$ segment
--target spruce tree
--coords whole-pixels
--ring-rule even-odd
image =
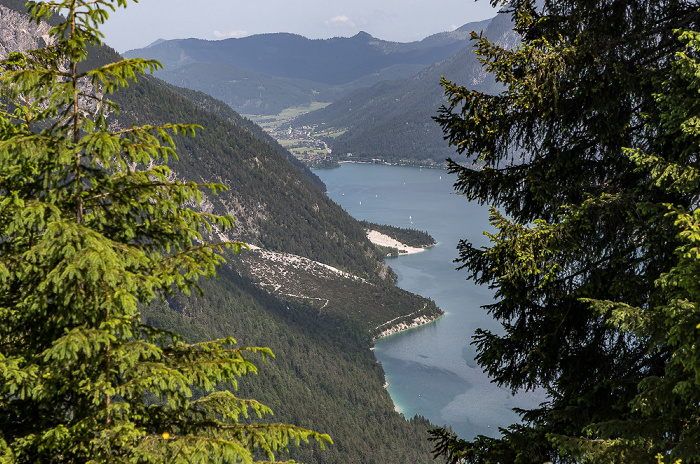
[[[172,134],[193,134],[197,128],[191,125],[139,126],[117,129],[109,126],[108,114],[119,110],[105,97],[138,76],[159,66],[156,62],[132,58],[90,70],[82,69],[88,47],[102,44],[99,27],[116,7],[126,7],[127,0],[66,0],[51,2],[28,2],[28,11],[36,22],[63,15],[52,31],[52,41],[44,48],[13,54],[0,63],[0,365],[0,462],[15,463],[59,462],[194,463],[271,461],[292,442],[315,440],[329,443],[331,438],[293,425],[257,423],[250,418],[270,413],[269,409],[253,400],[237,398],[231,391],[239,377],[257,372],[249,357],[256,352],[264,358],[272,353],[261,347],[236,347],[233,338],[189,345],[176,334],[147,326],[139,319],[139,308],[166,297],[197,290],[197,279],[214,277],[225,249],[240,250],[242,243],[206,243],[212,231],[233,228],[233,218],[206,213],[187,207],[199,201],[202,187],[215,191],[225,188],[217,184],[202,185],[175,180],[164,162],[175,155]]]
[[[516,391],[542,388],[548,397],[536,410],[522,411],[523,423],[511,426],[498,438],[480,437],[468,442],[441,428],[432,432],[438,454],[453,462],[654,462],[658,454],[687,462],[699,462],[698,391],[700,368],[695,347],[698,340],[697,206],[699,198],[696,177],[699,149],[697,127],[697,35],[700,25],[697,2],[680,0],[513,0],[505,3],[523,43],[518,49],[504,49],[475,33],[476,48],[485,68],[504,86],[498,95],[487,95],[444,81],[448,103],[436,117],[448,139],[466,159],[450,160],[451,171],[459,175],[455,188],[469,198],[493,205],[491,245],[480,250],[466,241],[460,242],[460,259],[474,281],[494,287],[497,301],[486,308],[504,327],[501,333],[480,330],[476,332],[477,360],[496,383]]]

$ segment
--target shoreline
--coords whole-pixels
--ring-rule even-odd
[[[442,165],[436,164],[432,165],[412,164],[406,164],[398,162],[376,162],[372,161],[350,160],[338,160],[338,165],[345,164],[373,164],[394,166],[409,167],[432,169],[447,170],[447,165]],[[327,168],[314,168],[317,169],[329,169]]]
[[[378,231],[369,229],[367,231],[367,237],[373,244],[385,247],[395,248],[399,250],[399,256],[413,254],[422,252],[434,245],[431,245],[423,247],[411,247],[402,243],[395,239]]]
[[[381,332],[372,339],[373,342],[386,337],[403,332],[434,323],[445,315],[445,313],[433,317],[425,315],[423,315],[416,317],[409,323],[401,322]]]

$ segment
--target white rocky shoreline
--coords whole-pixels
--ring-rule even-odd
[[[424,251],[431,246],[421,247],[410,247],[387,235],[375,230],[367,229],[367,238],[376,245],[395,248],[399,250],[400,255],[418,253]],[[401,322],[395,325],[389,327],[372,338],[376,340],[381,338],[428,324],[436,320],[441,317],[440,315],[433,317],[425,315],[415,317],[411,322]],[[385,325],[389,324],[394,321],[391,320],[377,327],[375,330]],[[405,316],[395,318],[397,319],[405,317]]]
[[[367,238],[374,244],[379,246],[395,248],[399,251],[399,255],[419,253],[424,251],[431,246],[419,247],[412,247],[402,243],[395,239],[387,235],[375,230],[367,229]]]
[[[248,249],[262,258],[255,266],[251,266],[249,272],[258,280],[257,285],[272,293],[298,298],[316,300],[323,300],[322,310],[330,301],[313,295],[307,295],[297,287],[281,285],[280,282],[290,282],[291,270],[304,270],[322,278],[329,278],[338,277],[353,280],[357,280],[369,285],[373,285],[361,277],[355,276],[336,268],[301,256],[285,253],[269,251],[253,245],[247,245]],[[402,315],[381,324],[374,329],[373,341],[404,331],[419,327],[434,322],[442,315],[431,315],[419,314],[427,308],[425,306],[411,314]],[[368,237],[372,243],[404,250],[401,254],[411,254],[420,252],[426,249],[411,247],[377,231],[367,230]],[[394,322],[400,319],[405,319],[400,322]],[[414,315],[413,319],[405,320]]]
[[[401,332],[429,324],[439,319],[443,315],[438,315],[434,317],[429,316],[425,315],[422,315],[415,318],[409,323],[401,322],[384,330],[372,338],[375,340],[382,338]]]

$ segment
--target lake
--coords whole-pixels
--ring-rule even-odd
[[[467,201],[463,196],[455,194],[452,186],[456,177],[443,170],[374,164],[345,163],[339,168],[313,171],[326,183],[329,196],[355,218],[376,223],[426,231],[438,241],[437,245],[417,254],[387,258],[387,262],[399,277],[397,285],[411,292],[433,299],[446,314],[434,323],[377,340],[374,353],[384,368],[389,385],[388,390],[398,410],[408,418],[421,414],[437,425],[449,425],[461,438],[470,439],[477,435],[498,436],[498,428],[518,421],[518,416],[511,411],[513,407],[528,408],[535,407],[545,399],[540,392],[520,394],[514,398],[508,390],[494,386],[474,360],[475,350],[471,343],[475,328],[485,328],[498,332],[500,327],[480,306],[493,302],[492,291],[466,280],[468,272],[456,270],[457,246],[460,239],[467,239],[480,246],[489,243],[483,231],[490,228],[488,221],[488,207]]]

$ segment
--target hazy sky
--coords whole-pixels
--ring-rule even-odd
[[[106,37],[106,43],[120,52],[146,46],[159,38],[170,39],[194,37],[211,40],[274,32],[292,32],[311,38],[349,37],[362,30],[380,39],[403,42],[420,40],[434,33],[452,30],[466,23],[494,17],[497,10],[491,7],[489,0],[237,0],[140,0],[139,3],[130,3],[127,9],[112,14],[102,30]]]

